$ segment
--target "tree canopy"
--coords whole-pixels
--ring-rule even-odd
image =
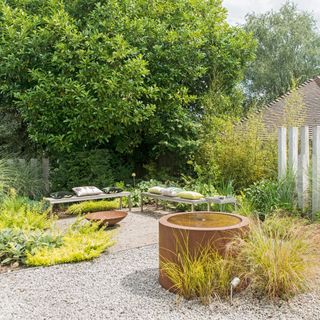
[[[243,28],[248,32],[252,32],[258,43],[256,54],[256,59],[250,65],[246,73],[245,84],[248,100],[256,100],[265,102],[269,102],[283,94],[289,90],[293,79],[302,82],[316,75],[319,75],[320,69],[320,34],[315,20],[312,14],[298,10],[295,4],[287,1],[278,12],[271,11],[264,14],[251,14],[246,17],[246,22]]]
[[[128,155],[136,150],[143,151],[145,157],[151,154],[157,155],[172,151],[186,153],[194,146],[200,116],[203,111],[202,98],[208,91],[215,74],[219,74],[220,87],[226,95],[234,89],[242,78],[245,67],[253,56],[254,41],[250,35],[238,27],[231,27],[226,21],[226,11],[222,6],[221,0],[180,0],[176,1],[162,0],[149,1],[135,0],[74,1],[54,0],[45,1],[31,0],[1,0],[0,33],[0,87],[2,111],[18,114],[32,141],[49,152],[71,152],[75,150],[86,150],[100,146],[109,148]]]

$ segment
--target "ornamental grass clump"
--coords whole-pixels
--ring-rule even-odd
[[[302,219],[273,215],[265,219],[263,223],[257,222],[251,226],[251,231],[245,239],[237,239],[237,246],[239,253],[237,259],[237,263],[242,279],[247,279],[253,289],[262,294],[267,296],[272,299],[278,298],[282,298],[286,299],[307,289],[313,277],[314,268],[317,263],[317,242],[314,226],[308,224]]]
[[[98,224],[94,224],[84,223],[80,220],[73,224],[62,238],[62,245],[58,247],[41,247],[30,252],[27,253],[26,264],[32,266],[47,266],[62,263],[78,262],[85,260],[90,260],[97,257],[109,247],[113,245],[112,237],[112,233],[104,231],[104,229],[100,229]]]
[[[177,262],[174,262],[165,260],[161,265],[161,269],[173,284],[172,289],[182,296],[187,299],[199,298],[202,303],[206,305],[209,304],[213,297],[226,297],[229,291],[232,278],[233,263],[231,259],[225,258],[215,251],[213,251],[211,245],[203,246],[196,255],[192,254],[187,247],[188,239],[184,238],[182,242],[177,241],[179,249],[177,249],[176,258]]]
[[[66,213],[68,214],[72,214],[76,215],[94,212],[103,211],[113,210],[119,208],[119,199],[111,201],[106,200],[98,201],[87,201],[71,205],[67,210]]]

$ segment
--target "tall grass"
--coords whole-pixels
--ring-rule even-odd
[[[297,197],[295,181],[294,175],[288,172],[287,176],[280,180],[263,180],[258,182],[254,184],[249,188],[245,189],[245,195],[246,199],[250,201],[254,209],[259,212],[261,216],[267,215],[278,209],[282,209],[287,211],[296,212],[297,210]]]
[[[44,193],[44,183],[43,179],[40,165],[32,165],[28,162],[21,164],[17,162],[12,164],[7,162],[9,161],[5,158],[0,159],[0,192],[5,193],[12,188],[16,190],[19,195],[23,196],[27,196],[32,198],[37,199],[41,198]]]
[[[179,240],[176,236],[177,248],[175,253],[176,257],[176,262],[165,260],[161,264],[161,269],[173,284],[172,288],[180,295],[187,299],[199,298],[203,304],[209,304],[213,296],[226,297],[229,291],[232,274],[232,260],[227,258],[223,258],[220,254],[213,250],[211,245],[204,246],[197,251],[197,254],[191,253],[188,247],[188,237],[184,235],[183,240]]]
[[[297,218],[287,217],[280,217],[277,215],[271,215],[262,223],[258,221],[252,225],[249,235],[244,239],[238,239],[238,250],[240,253],[237,259],[237,265],[242,276],[250,281],[252,287],[259,292],[266,295],[271,299],[278,298],[288,298],[307,289],[312,278],[314,267],[317,263],[316,258],[316,252],[317,248],[315,238],[315,231],[313,227],[306,225],[305,221]]]

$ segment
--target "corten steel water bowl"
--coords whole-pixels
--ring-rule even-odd
[[[227,245],[235,236],[244,235],[249,229],[249,219],[240,215],[218,212],[188,212],[186,213],[178,213],[172,214],[162,217],[159,221],[159,255],[160,267],[159,282],[166,290],[174,291],[172,282],[161,269],[161,264],[165,262],[172,262],[177,263],[177,253],[182,250],[188,249],[191,255],[197,255],[200,249],[209,245],[211,246],[213,250],[218,251],[221,255],[225,254]]]
[[[100,225],[113,226],[119,222],[127,216],[127,212],[121,211],[99,211],[101,212],[96,212],[90,213],[85,216],[86,219],[90,221],[98,222]]]

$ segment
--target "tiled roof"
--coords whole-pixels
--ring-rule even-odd
[[[303,99],[304,105],[305,103],[304,115],[298,122],[299,126],[307,125],[311,127],[313,126],[320,125],[320,76],[318,76],[305,82],[297,88],[299,93]],[[274,101],[258,111],[256,112],[261,115],[262,119],[265,124],[267,129],[271,131],[278,127],[285,125],[284,120],[286,99],[291,95],[292,91],[290,91]],[[243,119],[243,123],[247,120]]]

